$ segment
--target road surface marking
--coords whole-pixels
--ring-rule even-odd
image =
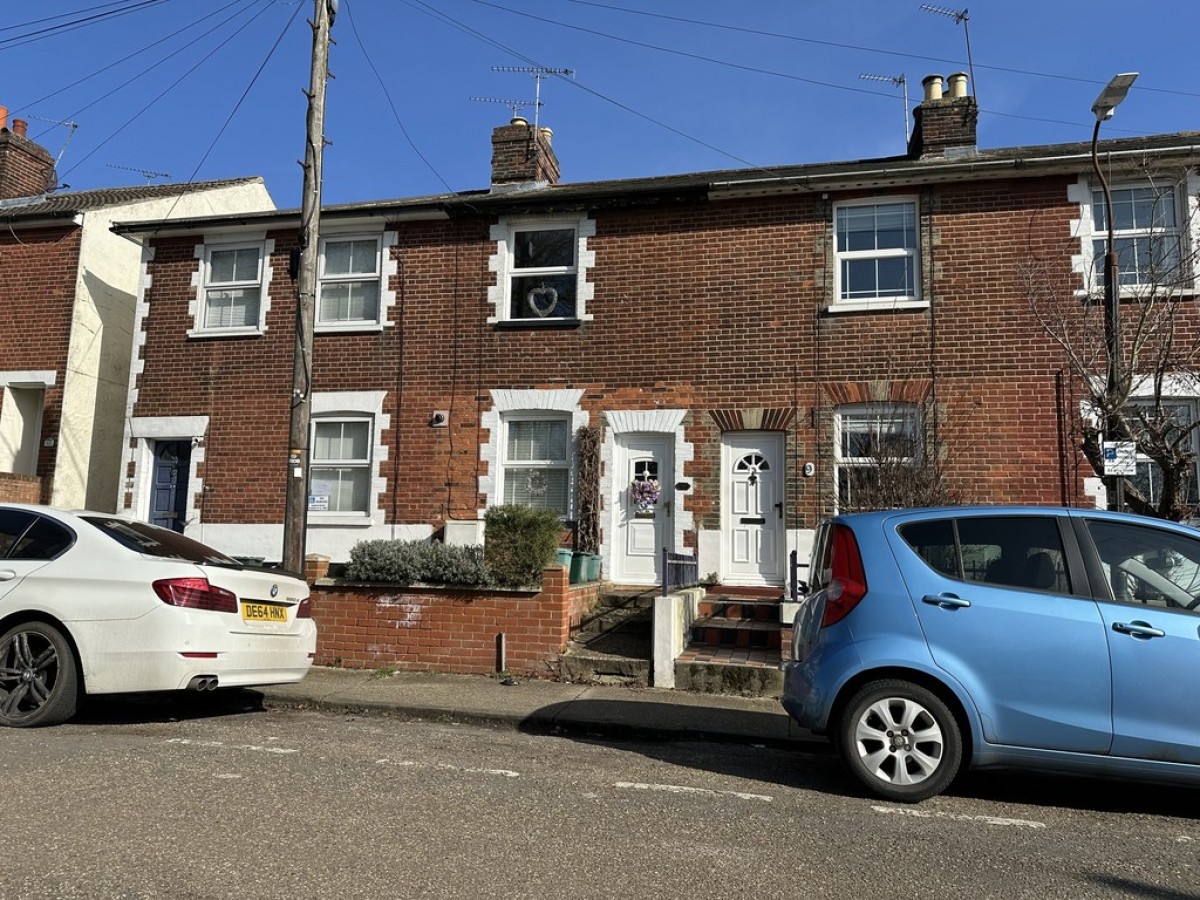
[[[520,778],[520,773],[511,770],[501,769],[461,767],[448,764],[431,763],[411,760],[391,760],[385,758],[376,760],[377,765],[390,765],[413,768],[428,768],[470,774],[481,774],[512,778]]]
[[[1035,821],[988,816],[980,816],[970,815],[879,806],[872,806],[873,811],[885,814],[891,814],[919,818],[936,818],[967,822],[974,822],[987,825],[1021,827],[1036,829],[1042,829],[1047,827],[1045,823]]]
[[[731,791],[723,791],[675,785],[644,783],[616,782],[614,786],[620,789],[644,790],[661,792],[695,794],[714,796],[727,796],[739,799],[767,802],[774,801],[771,796]]]
[[[165,740],[165,743],[204,748],[226,749],[277,754],[290,754],[299,753],[298,749],[249,745],[229,744],[219,741],[201,741],[179,738],[173,738]]]

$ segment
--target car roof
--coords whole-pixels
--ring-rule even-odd
[[[973,504],[973,505],[893,509],[856,513],[839,514],[829,520],[862,526],[898,519],[909,520],[916,519],[981,516],[1064,516],[1097,518],[1141,523],[1190,531],[1196,531],[1194,526],[1185,522],[1179,522],[1132,513],[1111,511],[1097,508],[1082,508],[1058,506]]]

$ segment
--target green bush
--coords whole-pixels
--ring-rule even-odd
[[[551,510],[514,505],[501,505],[489,509],[485,515],[486,531],[485,558],[488,571],[495,584],[501,587],[517,588],[539,584],[542,569],[555,562],[563,523],[557,513]]]
[[[350,560],[345,569],[345,577],[351,581],[384,582],[406,585],[417,583],[463,586],[484,586],[490,583],[481,546],[453,546],[425,541],[374,540],[361,542],[350,549]]]

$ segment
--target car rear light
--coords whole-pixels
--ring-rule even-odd
[[[238,603],[236,595],[229,591],[213,586],[204,577],[188,577],[186,578],[164,579],[153,582],[153,588],[163,602],[176,607],[234,613],[238,612]]]
[[[866,594],[867,586],[862,558],[853,532],[847,525],[835,524],[832,530],[831,578],[826,591],[827,597],[821,627],[828,627],[840,621],[847,616]]]
[[[297,608],[296,619],[312,619],[312,606],[311,595],[303,599]]]

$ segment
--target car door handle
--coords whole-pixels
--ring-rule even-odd
[[[1112,629],[1117,632],[1141,638],[1164,637],[1165,633],[1162,629],[1155,628],[1144,622],[1135,621],[1130,623],[1118,622],[1113,622]]]
[[[941,594],[937,595],[926,595],[921,599],[925,603],[945,609],[966,608],[972,606],[970,601],[951,594]]]
[[[6,581],[11,580],[17,577],[17,573],[12,570],[0,570],[0,581]]]

